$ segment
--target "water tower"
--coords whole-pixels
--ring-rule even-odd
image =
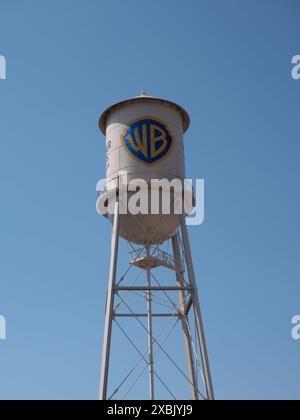
[[[144,372],[149,378],[149,389],[147,397],[151,400],[162,399],[156,387],[164,387],[171,399],[181,399],[182,395],[177,388],[172,390],[168,380],[178,373],[183,380],[181,385],[190,389],[192,399],[214,400],[213,388],[195,275],[186,222],[184,206],[178,211],[178,195],[173,187],[169,192],[169,211],[165,212],[164,206],[166,198],[164,188],[175,180],[184,182],[185,176],[184,144],[183,136],[190,124],[189,116],[183,108],[169,101],[149,96],[143,92],[140,96],[120,102],[108,108],[102,115],[99,122],[101,131],[106,137],[106,151],[107,171],[105,185],[98,189],[99,197],[97,203],[98,211],[112,222],[111,255],[107,298],[101,372],[100,400],[126,398],[125,385],[131,390]],[[115,349],[112,338],[115,327],[125,336],[132,350],[137,356],[137,363],[128,367],[128,375],[120,376],[118,385],[110,389],[111,353],[119,351],[126,363],[127,352],[124,356],[123,348]],[[183,367],[175,356],[175,350],[181,349],[181,344],[176,342],[171,349],[166,349],[166,342],[172,333],[173,323],[180,329],[183,340],[182,352],[186,360]],[[129,201],[137,193],[127,185],[135,185],[136,180],[144,181],[137,191],[147,200],[147,211],[130,211]],[[125,273],[119,277],[117,273],[120,237],[129,243],[130,251]],[[163,369],[159,366],[158,359],[162,354],[165,359]],[[144,333],[145,348],[141,349],[141,331]],[[142,364],[142,373],[134,378],[135,371]],[[127,303],[131,295],[137,297],[137,302]],[[192,192],[187,188],[180,195],[188,196]],[[138,272],[137,278],[130,277],[134,268]],[[168,374],[165,369],[168,363],[173,371]],[[141,330],[137,333],[137,327],[131,325],[134,320]],[[157,180],[169,181],[164,184],[156,184]],[[159,203],[153,203],[159,197]],[[117,375],[114,371],[114,381]]]

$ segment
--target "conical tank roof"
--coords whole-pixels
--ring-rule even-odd
[[[187,131],[190,125],[190,118],[186,110],[177,104],[168,100],[163,99],[151,96],[150,96],[143,90],[140,95],[117,103],[111,106],[107,109],[104,112],[101,116],[99,120],[99,125],[100,129],[105,136],[106,130],[107,120],[110,114],[114,111],[130,104],[143,103],[156,103],[163,104],[169,106],[179,112],[182,118],[183,126],[183,132]]]

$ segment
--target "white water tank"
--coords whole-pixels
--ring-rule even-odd
[[[185,180],[185,165],[183,135],[189,126],[190,120],[186,111],[178,105],[169,101],[149,96],[143,93],[140,96],[120,102],[108,108],[100,118],[99,125],[102,132],[106,137],[106,161],[107,167],[105,188],[101,195],[103,200],[103,194],[109,199],[122,191],[122,185],[137,179],[143,179],[149,186],[152,180]],[[180,220],[178,214],[152,214],[150,210],[148,214],[128,214],[120,216],[120,234],[126,239],[137,244],[160,244],[173,236],[179,228]],[[151,200],[149,195],[149,210],[151,206]]]

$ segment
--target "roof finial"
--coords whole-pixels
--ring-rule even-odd
[[[140,94],[140,96],[148,96],[147,92],[144,90],[142,90]]]

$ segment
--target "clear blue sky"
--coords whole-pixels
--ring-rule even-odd
[[[177,101],[191,113],[192,125],[186,136],[187,176],[206,179],[206,218],[205,225],[190,229],[217,398],[300,398],[300,342],[291,341],[290,318],[300,313],[299,218],[300,199],[299,130],[300,83],[291,79],[291,57],[300,53],[300,3],[296,0],[155,0],[151,2],[138,0],[0,0],[0,53],[7,59],[7,81],[0,81],[0,158],[1,224],[0,247],[0,314],[7,317],[8,340],[0,343],[0,399],[97,399],[108,260],[110,225],[95,212],[95,183],[105,174],[104,139],[98,130],[97,119],[104,108],[120,99],[135,96],[143,88],[151,94]]]

